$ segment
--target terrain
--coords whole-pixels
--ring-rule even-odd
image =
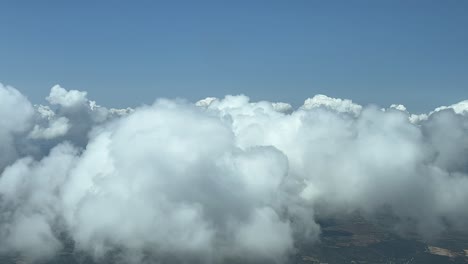
[[[391,226],[387,225],[383,219],[370,222],[357,215],[347,218],[336,218],[322,219],[320,222],[322,229],[321,239],[320,243],[303,244],[299,245],[299,252],[300,257],[296,263],[378,263],[386,264],[395,263],[419,263],[423,264],[462,263],[468,263],[468,235],[457,232],[446,232],[430,240],[425,240],[414,234],[409,233],[399,235],[395,233]]]
[[[385,219],[378,219],[371,221],[366,220],[358,214],[345,217],[334,217],[324,218],[319,220],[322,230],[319,242],[298,241],[296,245],[296,252],[289,258],[288,263],[313,264],[337,264],[341,263],[356,264],[372,263],[379,264],[457,264],[468,263],[468,234],[448,231],[431,240],[425,240],[414,234],[408,233],[397,235]],[[42,263],[58,264],[65,263],[89,264],[110,263],[117,263],[117,258],[111,256],[98,262],[87,256],[73,251],[73,243],[69,242],[64,250],[53,259]],[[29,262],[20,256],[2,256],[0,260],[0,264],[25,264]],[[157,261],[163,263],[177,263],[177,261],[166,259]],[[228,263],[245,263],[245,261],[233,260]],[[146,262],[152,263],[154,261],[146,260]]]

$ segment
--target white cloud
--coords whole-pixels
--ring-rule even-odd
[[[65,117],[60,117],[56,119],[54,119],[49,121],[49,126],[44,128],[36,124],[31,132],[30,131],[29,137],[33,138],[34,139],[51,139],[56,137],[63,136],[67,133],[70,127],[69,120]]]
[[[37,113],[38,113],[41,118],[45,119],[50,120],[55,116],[55,112],[48,106],[40,105],[35,105],[35,109]]]
[[[0,83],[0,144],[1,148],[0,153],[0,171],[7,165],[14,161],[17,158],[18,152],[15,145],[15,137],[23,133],[31,127],[34,114],[34,109],[30,102],[20,92],[13,88],[8,86],[5,86]]]
[[[313,220],[322,215],[348,213],[358,209],[367,217],[386,209],[402,221],[394,223],[402,230],[409,229],[419,231],[422,236],[435,235],[446,228],[447,223],[453,228],[468,231],[468,213],[461,209],[468,201],[468,151],[468,121],[465,109],[466,101],[447,107],[438,108],[429,114],[413,115],[402,105],[393,105],[388,109],[357,105],[351,101],[318,95],[305,101],[304,105],[295,111],[287,103],[253,102],[245,95],[205,99],[193,104],[158,99],[153,105],[130,109],[108,109],[87,98],[87,93],[54,86],[48,98],[53,107],[33,105],[14,88],[0,86],[0,209],[5,217],[0,218],[0,252],[17,252],[32,261],[50,257],[63,247],[61,234],[65,234],[75,242],[75,250],[99,258],[118,251],[126,262],[159,261],[219,263],[226,259],[237,258],[244,262],[267,261],[283,263],[298,239],[317,240],[320,226]],[[30,240],[21,239],[28,234]]]
[[[34,111],[33,107],[26,97],[22,95],[19,91],[13,88],[8,86],[3,86],[0,82],[0,128],[4,133],[5,131],[12,132],[22,132],[28,129],[30,125],[30,122],[33,116]]]
[[[196,106],[203,107],[208,107],[214,102],[219,100],[218,98],[212,97],[207,97],[207,98],[200,100],[195,103]]]
[[[350,100],[346,99],[332,98],[325,95],[318,94],[311,98],[306,99],[302,107],[304,109],[308,109],[319,108],[321,107],[342,113],[349,113],[354,115],[358,115],[363,107],[354,103]]]
[[[468,115],[468,100],[467,100],[448,106],[442,106],[437,108],[432,112],[437,112],[448,109],[452,109],[455,113],[464,115]]]
[[[407,112],[407,110],[405,106],[400,104],[393,104],[389,107],[392,109],[395,109],[403,112]]]
[[[288,113],[292,111],[293,109],[291,105],[287,103],[279,102],[275,102],[277,103],[272,103],[273,109],[276,111],[283,113]]]
[[[53,105],[59,105],[63,107],[72,107],[81,105],[87,103],[87,92],[84,92],[76,90],[72,90],[68,91],[58,85],[54,85],[51,89],[49,96],[46,98],[49,103]]]

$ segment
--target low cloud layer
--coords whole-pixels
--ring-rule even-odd
[[[347,214],[358,211],[370,220],[383,211],[395,218],[394,231],[403,233],[416,230],[422,238],[432,238],[446,229],[468,231],[468,101],[438,108],[428,114],[416,115],[409,113],[403,105],[393,105],[387,108],[359,105],[349,100],[318,95],[305,100],[304,106],[294,109],[287,103],[261,101],[252,103],[247,96],[227,96],[223,99],[207,98],[196,103],[159,99],[153,104],[131,109],[109,109],[89,100],[88,93],[54,86],[46,98],[50,105],[34,105],[15,88],[0,84],[0,254],[17,254],[31,261],[53,258],[71,240],[75,250],[98,260],[116,253],[123,262],[217,263],[237,259],[246,262],[285,262],[299,240],[319,241],[320,227],[316,220],[321,217]]]

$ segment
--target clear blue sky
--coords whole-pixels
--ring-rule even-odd
[[[363,104],[372,102],[384,106],[394,103],[403,103],[412,111],[425,111],[439,105],[454,103],[468,98],[468,1],[461,0],[419,1],[380,0],[306,1],[113,1],[38,1],[4,0],[0,3],[0,82],[17,87],[34,102],[42,102],[51,86],[58,83],[68,89],[88,90],[90,98],[105,106],[132,106],[151,102],[158,97],[181,97],[194,100],[208,96],[245,93],[255,100],[261,99],[290,102],[297,106],[306,98],[318,93],[335,97],[348,98]]]

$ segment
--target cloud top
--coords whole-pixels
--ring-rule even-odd
[[[131,109],[108,109],[87,98],[87,93],[53,86],[47,99],[51,106],[33,105],[15,88],[0,85],[0,142],[3,147],[0,153],[0,253],[18,254],[32,262],[51,258],[72,240],[76,251],[98,259],[116,255],[121,262],[218,263],[228,261],[285,263],[298,241],[317,241],[321,229],[316,219],[323,216],[344,215],[357,211],[370,220],[382,212],[393,217],[395,232],[418,231],[421,237],[430,238],[447,229],[468,230],[468,213],[462,209],[468,201],[468,114],[466,101],[446,107],[441,107],[424,115],[411,115],[402,104],[380,109],[374,106],[361,106],[349,100],[317,95],[306,100],[302,107],[294,109],[287,103],[261,101],[252,103],[246,95],[228,96],[222,99],[210,97],[194,103],[160,99],[153,104]]]

